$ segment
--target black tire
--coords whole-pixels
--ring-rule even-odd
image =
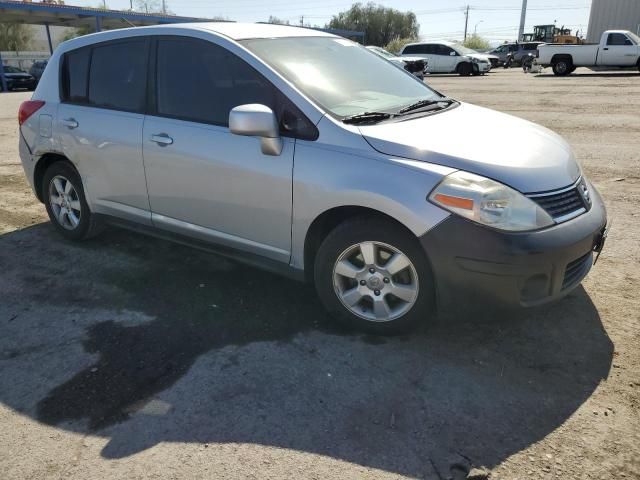
[[[329,313],[342,324],[353,330],[380,335],[393,335],[407,332],[426,322],[433,313],[435,290],[433,278],[427,258],[418,241],[412,234],[391,221],[374,216],[362,216],[345,221],[333,230],[323,241],[316,255],[314,267],[314,281],[319,298]],[[417,278],[417,294],[413,304],[407,303],[408,310],[395,318],[385,321],[376,321],[358,316],[346,307],[338,297],[338,287],[334,286],[334,268],[344,251],[364,242],[378,242],[394,248],[409,258]],[[357,308],[365,313],[367,305],[373,305],[374,296],[370,293]],[[383,292],[382,298],[376,293],[388,305],[396,299]],[[400,280],[393,276],[390,285],[397,285]],[[386,278],[382,288],[390,284]],[[359,271],[366,273],[364,264]],[[406,268],[400,274],[408,274]],[[352,280],[357,288],[358,281]]]
[[[572,70],[573,66],[571,61],[563,59],[555,61],[552,66],[553,73],[557,76],[565,76],[570,74]]]
[[[62,234],[65,238],[76,241],[90,238],[101,232],[103,227],[102,223],[96,215],[91,212],[87,203],[83,187],[81,178],[74,167],[69,163],[65,161],[59,161],[50,165],[45,172],[42,184],[42,197],[51,222],[58,232]],[[64,226],[54,212],[54,206],[51,199],[51,193],[55,188],[54,179],[59,178],[68,180],[73,187],[72,200],[78,200],[80,205],[79,216],[74,212],[74,214],[79,221],[76,226]],[[70,216],[66,215],[67,222],[71,224]]]
[[[469,63],[462,63],[457,67],[458,73],[461,76],[470,76],[473,72],[473,66]]]

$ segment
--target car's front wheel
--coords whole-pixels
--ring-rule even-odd
[[[426,257],[415,237],[393,222],[375,217],[359,217],[345,222],[332,231],[321,244],[315,261],[314,278],[317,291],[325,307],[335,318],[354,329],[377,334],[392,334],[405,332],[414,328],[428,319],[432,312],[434,292],[432,276]]]

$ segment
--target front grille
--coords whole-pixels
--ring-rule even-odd
[[[572,186],[555,191],[535,194],[528,194],[527,196],[537,203],[541,207],[558,223],[571,219],[587,211],[589,207],[589,198],[586,192],[586,186],[582,179]]]
[[[573,286],[580,282],[588,272],[591,266],[592,260],[592,252],[589,253],[578,259],[573,261],[567,265],[563,281],[562,289],[564,290]]]

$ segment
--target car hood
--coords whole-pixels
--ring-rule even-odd
[[[414,62],[421,61],[426,63],[427,60],[425,58],[412,56],[404,56],[400,57],[396,57],[404,61],[409,62]]]
[[[4,73],[4,74],[6,78],[17,79],[27,79],[32,77],[30,74],[26,73]]]
[[[480,60],[489,61],[489,59],[492,55],[483,54],[477,53],[479,54],[471,54],[465,55],[466,57],[479,59]]]
[[[580,177],[580,168],[569,145],[558,135],[543,127],[515,117],[472,105],[463,103],[458,107],[436,114],[404,121],[359,127],[361,134],[374,149],[386,155],[428,162],[463,170],[497,180],[523,193],[530,193],[558,189],[574,183]],[[500,132],[500,142],[494,140],[496,132]]]

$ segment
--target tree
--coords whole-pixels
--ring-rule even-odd
[[[71,28],[65,32],[62,38],[62,41],[66,41],[68,40],[95,32],[95,26],[84,25],[76,28]]]
[[[399,53],[405,45],[419,41],[418,37],[411,37],[407,38],[397,38],[388,43],[384,48],[388,51],[395,54]]]
[[[30,26],[24,24],[14,23],[0,23],[0,51],[13,51],[17,52],[27,50],[33,37],[33,32]]]
[[[289,20],[284,20],[279,18],[275,16],[270,15],[268,20],[267,23],[271,24],[286,25],[290,25],[290,24]]]
[[[161,0],[134,0],[134,10],[146,13],[163,13],[163,4]],[[165,0],[165,9],[169,8],[168,7]]]
[[[464,43],[464,46],[476,50],[486,50],[492,48],[489,42],[478,34],[470,35]]]
[[[403,38],[413,38],[418,36],[419,26],[416,16],[413,12],[403,12],[370,2],[366,4],[356,3],[348,10],[333,16],[327,26],[329,28],[361,31],[365,31],[365,40],[367,44],[381,46],[386,45],[394,39]]]

